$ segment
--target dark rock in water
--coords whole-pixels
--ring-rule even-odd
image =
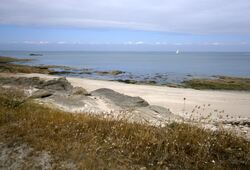
[[[53,95],[53,92],[48,90],[41,89],[36,91],[35,91],[30,98],[45,98],[50,96]]]
[[[71,91],[73,88],[73,86],[68,82],[66,78],[58,78],[60,79],[56,79],[50,80],[44,83],[41,87],[42,89],[46,89],[60,91]]]
[[[119,79],[115,81],[122,82],[128,84],[146,84],[151,85],[155,85],[158,83],[154,80],[143,80],[139,81],[130,79],[124,79],[126,80],[120,79]]]
[[[149,105],[145,100],[139,97],[133,97],[122,94],[114,91],[110,89],[103,88],[96,90],[90,93],[95,96],[100,96],[109,100],[112,102],[116,105],[124,108],[145,107]]]
[[[94,72],[100,75],[115,75],[113,76],[118,75],[125,73],[125,72],[118,70],[114,70],[110,71],[96,71]]]
[[[72,94],[75,95],[89,95],[89,94],[86,89],[85,89],[81,87],[74,87],[72,91]]]
[[[75,74],[75,72],[67,71],[52,71],[48,74],[52,75],[56,75],[69,74]]]
[[[112,75],[118,75],[126,73],[125,72],[118,70],[115,70],[108,72]]]
[[[183,88],[184,86],[179,84],[169,83],[165,84],[161,84],[163,85],[174,88]]]
[[[141,81],[142,84],[146,84],[153,85],[157,84],[157,82],[153,80],[144,80],[146,81]]]
[[[85,70],[87,71],[82,71],[77,74],[88,74],[89,75],[94,73],[91,71]]]
[[[119,79],[116,81],[125,83],[130,84],[137,84],[138,82],[139,81],[128,79],[122,80],[124,79]]]
[[[31,56],[43,56],[43,54],[33,53],[28,54]]]

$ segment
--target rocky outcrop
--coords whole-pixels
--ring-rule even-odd
[[[116,81],[128,84],[142,84],[153,85],[157,85],[157,82],[153,80],[142,80],[138,81],[140,80],[126,79],[116,79],[118,80],[114,80]]]
[[[157,125],[164,126],[166,123],[177,122],[183,121],[182,117],[179,116],[172,113],[169,109],[159,106],[154,105],[150,105],[146,107],[140,107],[136,108],[131,112],[130,116],[130,120],[142,123],[148,123],[153,125]]]
[[[72,95],[89,95],[89,94],[86,89],[85,89],[81,87],[74,87],[72,91]]]
[[[155,125],[161,125],[171,121],[176,121],[181,120],[181,117],[175,115],[169,110],[163,107],[149,105],[149,103],[143,99],[139,97],[134,97],[122,94],[110,89],[104,88],[98,89],[89,93],[85,89],[81,87],[74,87],[68,82],[66,78],[51,79],[47,81],[41,79],[37,77],[30,78],[22,77],[11,77],[5,78],[1,77],[0,80],[0,85],[12,85],[16,87],[23,87],[24,89],[28,89],[31,93],[29,99],[34,99],[38,100],[42,103],[49,104],[49,106],[53,106],[65,111],[83,113],[96,114],[100,115],[109,116],[116,119],[127,119],[128,121],[137,122],[149,123]]]
[[[55,92],[48,90],[40,89],[32,93],[31,97],[29,98],[35,98],[33,99],[38,98],[45,98],[53,95],[54,93]]]
[[[8,85],[21,86],[27,88],[31,88],[44,89],[56,91],[65,91],[69,92],[73,90],[73,86],[64,78],[53,79],[48,81],[42,80],[40,78],[36,77],[29,78],[23,77],[1,77],[0,80],[0,84],[3,85]]]
[[[40,87],[42,89],[46,89],[58,91],[68,91],[68,92],[73,90],[73,86],[65,79],[67,78],[62,77],[64,78],[55,79],[44,82]]]
[[[110,89],[102,88],[91,92],[92,95],[97,96],[103,97],[103,98],[108,100],[119,106],[123,108],[143,107],[145,107],[149,105],[145,100],[139,97],[133,97],[118,93]]]
[[[44,81],[37,77],[28,78],[24,77],[1,77],[0,80],[0,84],[3,85],[10,85],[17,86],[30,87],[39,88],[44,82]]]
[[[103,75],[114,75],[112,76],[118,75],[126,73],[125,72],[118,70],[114,70],[110,71],[95,71],[96,74]]]

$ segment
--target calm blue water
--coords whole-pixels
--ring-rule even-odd
[[[182,52],[177,55],[175,52],[53,52],[11,51],[0,51],[0,55],[17,57],[20,58],[32,58],[37,59],[30,64],[39,65],[39,64],[58,65],[63,65],[80,68],[89,68],[97,70],[120,70],[128,72],[134,75],[143,75],[166,74],[173,79],[183,77],[189,74],[200,77],[204,77],[216,75],[250,77],[250,52]],[[42,53],[44,56],[29,56],[30,53]]]

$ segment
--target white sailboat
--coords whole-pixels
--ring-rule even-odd
[[[179,50],[177,48],[176,53],[177,54],[179,54]]]

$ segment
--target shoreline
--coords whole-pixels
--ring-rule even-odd
[[[223,83],[219,82],[219,91],[215,88],[209,89],[203,87],[207,87],[206,83],[201,85],[201,81],[206,81],[203,79],[194,79],[192,80],[197,81],[202,90],[197,90],[191,86],[184,87],[177,86],[171,87],[162,85],[148,84],[126,83],[113,80],[105,80],[75,77],[71,76],[66,76],[72,85],[82,87],[87,90],[90,91],[96,90],[100,88],[108,88],[127,95],[134,96],[139,96],[143,98],[153,105],[158,105],[169,109],[174,113],[182,116],[183,117],[188,117],[201,118],[211,114],[211,116],[229,118],[241,118],[243,117],[250,118],[249,112],[250,108],[249,104],[250,102],[250,90],[230,90],[230,88],[223,89],[223,84],[227,86],[231,83],[239,80],[239,83],[246,83],[246,88],[250,87],[250,80],[242,78],[233,79],[228,77],[220,77]],[[2,71],[0,67],[0,75],[5,75],[31,77],[38,77],[48,79],[61,77],[66,75],[50,75],[57,70],[51,70],[51,68],[58,68],[67,70],[72,68],[64,66],[34,66],[13,64],[13,61],[17,63],[24,60],[7,57],[0,57],[0,61],[2,68]],[[125,72],[117,71],[106,72],[101,72],[101,74],[121,74]]]
[[[36,60],[34,59],[26,59],[16,58],[10,57],[0,56],[0,72],[19,73],[39,73],[52,75],[59,76],[82,78],[86,78],[99,80],[120,82],[128,84],[147,85],[152,85],[160,87],[163,86],[163,87],[188,88],[202,90],[223,90],[246,91],[250,91],[250,77],[237,77],[217,75],[205,76],[196,76],[189,74],[187,74],[179,80],[174,81],[172,80],[169,81],[169,75],[166,73],[156,73],[152,75],[138,75],[123,71],[119,70],[97,70],[89,68],[88,69],[84,68],[81,69],[67,66],[49,65],[39,64],[41,65],[34,65],[25,62]]]
[[[192,113],[196,116],[203,116],[210,113],[216,114],[219,117],[249,118],[250,118],[249,112],[250,108],[249,104],[250,102],[250,92],[240,91],[197,90],[193,89],[185,88],[177,88],[162,86],[142,85],[132,84],[128,84],[112,81],[101,80],[97,80],[82,78],[71,77],[67,77],[67,80],[74,86],[84,87],[87,91],[91,91],[96,90],[100,88],[108,88],[127,95],[134,96],[140,96],[151,104],[156,105],[162,106],[170,109],[174,113],[183,116],[190,116],[189,114]],[[34,77],[38,77],[46,80],[61,77],[61,76],[50,75],[33,73],[29,74],[21,74],[1,73],[0,76],[13,76]],[[205,115],[195,115],[195,113],[200,111]],[[184,104],[184,98],[186,98],[185,103],[185,107]],[[186,115],[185,113],[190,113]]]

